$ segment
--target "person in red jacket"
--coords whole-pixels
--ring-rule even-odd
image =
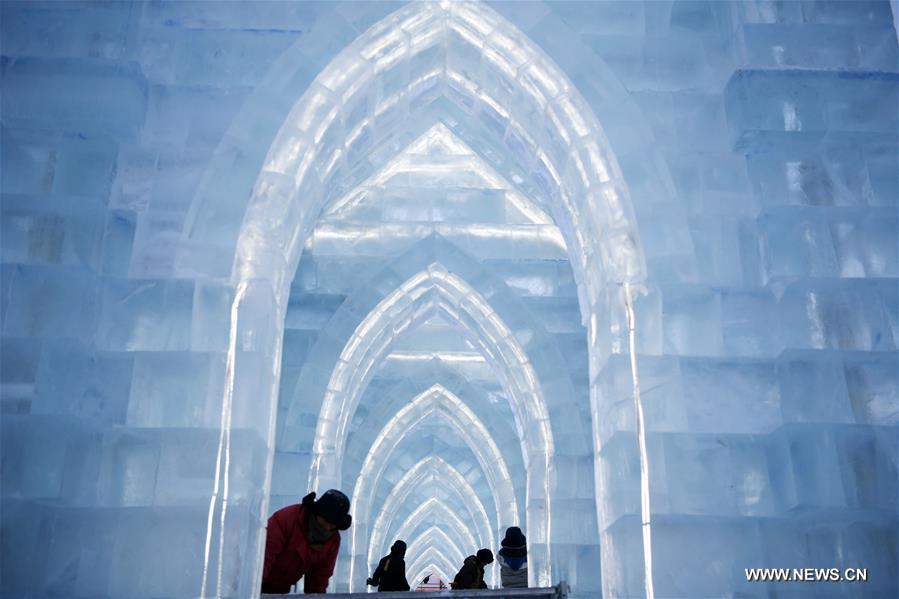
[[[304,593],[324,593],[334,570],[340,544],[340,531],[348,529],[353,521],[349,513],[350,502],[346,495],[336,489],[326,491],[316,502],[315,491],[304,497],[301,503],[289,506],[275,512],[268,521],[261,593],[280,594],[289,593],[293,584],[304,578]]]

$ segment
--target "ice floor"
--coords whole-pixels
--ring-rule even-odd
[[[258,595],[267,517],[312,490],[341,489],[351,498],[352,528],[344,534],[330,591],[365,592],[365,579],[396,538],[406,539],[410,583],[431,574],[448,580],[480,546],[496,550],[508,525],[527,534],[531,587],[570,583],[572,597],[899,597],[899,433],[899,65],[893,3],[883,1],[311,2],[7,2],[0,3],[0,331],[0,596],[22,598],[252,597]],[[864,568],[869,580],[752,582],[749,568]],[[496,565],[487,580],[499,587]]]

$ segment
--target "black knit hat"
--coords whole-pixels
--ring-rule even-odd
[[[392,553],[400,555],[405,555],[407,547],[405,541],[401,540],[396,540],[390,549]]]
[[[312,513],[320,516],[337,527],[338,530],[346,530],[351,526],[352,520],[350,513],[349,515],[350,502],[347,496],[339,490],[331,489],[323,494],[320,498],[312,503],[311,508]],[[308,494],[302,503],[307,504]],[[314,493],[310,494],[314,499]]]
[[[492,551],[488,549],[479,549],[476,554],[476,558],[481,562],[485,564],[489,564],[493,563],[494,559]]]
[[[506,529],[505,537],[501,543],[502,547],[507,547],[514,548],[521,547],[526,545],[526,537],[521,531],[519,527],[514,526]]]

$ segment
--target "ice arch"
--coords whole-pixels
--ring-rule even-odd
[[[348,427],[369,376],[398,331],[412,330],[414,321],[423,319],[429,307],[442,309],[444,316],[478,339],[473,340],[498,373],[518,404],[516,424],[523,442],[522,425],[528,422],[541,437],[536,446],[525,447],[531,453],[556,445],[552,429],[561,433],[562,449],[568,453],[590,452],[590,437],[586,424],[575,417],[576,406],[567,369],[554,339],[543,330],[524,303],[480,263],[436,233],[409,248],[346,299],[319,336],[309,359],[304,365],[292,395],[280,434],[280,445],[289,449],[296,439],[308,434],[303,423],[319,415],[313,449],[321,464],[313,466],[332,482],[339,483]],[[448,277],[428,268],[437,262],[453,275]],[[391,336],[384,335],[388,327],[394,331]],[[331,372],[329,379],[321,375]]]
[[[479,502],[488,507],[486,511],[491,512],[496,499],[491,488],[491,482],[468,445],[460,437],[457,430],[441,417],[430,417],[398,442],[387,467],[377,483],[370,505],[374,506],[370,514],[370,520],[381,514],[382,505],[387,494],[397,485],[402,474],[418,462],[430,456],[439,456],[449,462],[460,456],[459,469],[473,479],[471,483],[477,495],[472,501]],[[394,540],[397,526],[407,519],[409,512],[429,498],[436,497],[463,519],[474,533],[478,526],[470,524],[472,518],[456,493],[426,482],[420,487],[413,491],[408,499],[392,517],[393,523],[386,533],[385,541]],[[344,557],[338,565],[341,581],[348,581],[350,561]],[[356,534],[361,538],[372,531],[371,524],[366,530],[361,524]],[[360,563],[356,567],[357,577],[365,562],[360,556]],[[351,540],[348,536],[343,543],[348,554]],[[523,501],[523,495],[518,488],[519,502]],[[496,519],[492,513],[489,517],[492,524]],[[351,492],[354,487],[348,486],[347,493]],[[377,559],[380,555],[373,555],[371,559]],[[390,544],[385,542],[384,549]]]
[[[464,559],[465,554],[462,547],[442,529],[436,526],[431,526],[424,530],[417,536],[408,539],[408,548],[407,553],[414,555],[421,555],[430,547],[440,548],[440,552],[451,562],[455,562],[461,558]]]
[[[619,337],[624,320],[618,284],[626,286],[643,280],[644,267],[627,189],[602,130],[589,108],[561,71],[520,32],[484,5],[421,4],[410,4],[372,28],[339,55],[310,87],[282,126],[248,199],[235,184],[254,164],[259,137],[254,135],[256,119],[269,124],[273,118],[265,99],[252,105],[267,112],[242,118],[228,132],[191,206],[177,271],[184,276],[221,275],[224,257],[234,256],[231,272],[235,292],[229,320],[231,333],[222,422],[222,439],[230,438],[232,408],[240,409],[249,396],[265,398],[266,408],[253,424],[267,442],[272,442],[282,326],[287,296],[287,281],[295,269],[304,241],[322,207],[365,149],[379,141],[371,132],[395,130],[409,113],[432,98],[447,97],[494,131],[501,128],[503,141],[527,169],[532,186],[546,190],[553,214],[562,229],[577,280],[582,315],[588,326],[591,378]],[[212,507],[225,511],[225,497],[218,490],[227,474],[230,444],[224,440],[218,459],[209,522],[213,523]],[[264,93],[275,97],[299,67],[284,59],[270,75]],[[248,349],[254,359],[275,366],[253,383],[254,394],[234,374],[256,365],[246,362]],[[207,540],[217,536],[220,548],[225,543],[218,524],[210,525]],[[251,541],[258,553],[263,536],[258,525]],[[478,87],[478,82],[500,82],[492,94]],[[591,395],[595,415],[600,395],[592,382]],[[477,69],[464,69],[471,56],[476,56]],[[263,487],[270,485],[270,460],[264,475]],[[512,115],[501,107],[518,106]],[[234,253],[228,240],[238,238]]]
[[[489,480],[496,498],[500,517],[505,522],[518,523],[518,505],[505,459],[491,437],[488,429],[463,401],[440,385],[435,385],[413,399],[383,428],[376,438],[361,469],[353,494],[354,509],[363,523],[367,522],[368,510],[362,509],[371,493],[371,488],[379,479],[378,473],[385,469],[390,455],[402,439],[413,431],[416,426],[430,417],[439,416],[447,422],[473,450]]]
[[[409,398],[418,396],[437,383],[447,389],[466,403],[482,422],[489,423],[491,436],[503,453],[513,479],[513,487],[521,505],[525,497],[526,475],[523,461],[518,448],[519,441],[511,416],[511,410],[507,401],[498,401],[494,404],[482,389],[462,378],[452,367],[432,363],[415,371],[414,375],[386,388],[379,388],[376,392],[369,386],[368,392],[373,391],[378,400],[377,404],[368,406],[369,410],[364,419],[358,422],[358,429],[348,439],[344,469],[343,488],[351,488],[376,435],[385,422],[393,417],[405,404]],[[481,497],[488,499],[493,496],[486,484],[486,478],[476,480],[466,480],[466,488],[470,488]],[[498,509],[493,499],[484,504],[491,512],[489,519],[494,520],[498,530],[502,523],[497,519]],[[477,467],[473,455],[462,464],[454,460],[452,467]],[[384,506],[390,497],[385,493],[378,493],[373,501]],[[389,478],[398,486],[401,480],[409,474],[407,469],[399,477]],[[402,468],[410,468],[415,464],[407,462]],[[395,486],[389,494],[394,496],[398,490]],[[389,511],[389,518],[394,518],[394,511]],[[368,399],[363,396],[362,404]]]
[[[274,142],[247,206],[241,198],[233,205],[210,206],[212,198],[199,192],[185,228],[187,239],[203,245],[244,214],[234,272],[235,280],[257,276],[283,282],[296,265],[302,241],[328,198],[353,165],[347,156],[362,156],[377,139],[373,132],[394,130],[409,111],[445,96],[482,120],[489,131],[497,131],[517,159],[530,167],[531,182],[551,200],[554,216],[568,239],[571,261],[580,284],[588,288],[582,299],[600,300],[600,281],[626,282],[642,279],[644,270],[626,186],[605,137],[592,112],[562,72],[533,43],[493,11],[480,3],[416,3],[405,7],[366,32],[332,61],[293,109]],[[272,264],[268,257],[282,254],[287,261]],[[478,67],[464,63],[477,55]],[[504,106],[520,107],[513,115]]]
[[[430,545],[441,539],[435,534],[431,534],[431,530],[437,530],[443,535],[452,537],[459,542],[453,545],[461,550],[461,557],[475,553],[480,547],[491,547],[495,545],[477,541],[467,528],[464,522],[457,517],[444,503],[435,498],[431,498],[414,510],[406,519],[401,526],[396,538],[411,539],[416,539],[409,545],[412,556],[421,550],[421,544],[426,542]],[[492,579],[492,585],[497,586],[497,569],[492,569],[489,575]],[[418,534],[416,532],[423,526],[429,526],[428,529]],[[461,558],[457,563],[461,565]]]
[[[500,371],[511,389],[514,415],[525,455],[535,460],[540,458],[546,468],[552,457],[552,436],[548,422],[549,418],[537,377],[521,345],[504,322],[499,319],[486,300],[464,281],[441,264],[434,263],[409,279],[382,300],[357,327],[340,354],[326,388],[313,446],[314,458],[309,480],[312,488],[339,482],[343,448],[349,421],[355,410],[359,393],[375,363],[379,361],[394,337],[410,327],[418,319],[438,308],[475,336],[481,350]]]
[[[549,556],[553,441],[549,411],[544,405],[544,380],[549,379],[555,406],[553,421],[566,433],[565,442],[578,451],[588,451],[589,438],[577,417],[577,410],[567,409],[573,407],[570,381],[553,340],[534,323],[534,319],[502,282],[494,279],[482,266],[436,234],[418,243],[347,300],[332,318],[327,333],[319,336],[311,359],[303,368],[281,437],[283,443],[298,435],[296,427],[313,413],[310,404],[323,395],[313,447],[314,460],[310,474],[310,487],[317,488],[340,484],[347,427],[367,380],[395,337],[437,310],[465,331],[499,373],[511,396],[511,405],[525,463],[528,503],[527,519],[532,541],[532,558],[535,575],[549,577]],[[462,272],[478,285],[477,291],[453,273]],[[494,313],[486,298],[504,309],[501,314]],[[317,373],[327,372],[333,366],[329,382]],[[446,262],[448,266],[434,264],[431,260]],[[357,518],[359,525],[368,522]]]
[[[362,467],[351,499],[356,520],[350,538],[350,568],[349,583],[351,592],[355,587],[360,568],[364,570],[366,555],[368,523],[371,513],[370,501],[374,488],[396,447],[403,438],[419,424],[428,418],[437,415],[444,419],[472,449],[489,481],[498,505],[500,517],[505,522],[518,523],[517,501],[505,460],[493,441],[487,428],[463,402],[443,387],[436,385],[412,400],[379,433]],[[548,571],[549,563],[541,564]]]
[[[433,556],[440,555],[443,560],[443,565],[446,570],[452,571],[452,564],[457,564],[456,569],[461,564],[465,556],[469,555],[464,548],[457,545],[443,530],[435,526],[426,530],[419,536],[410,540],[407,555],[412,556],[412,561],[408,564],[407,571],[415,571],[420,569],[423,561],[433,560]]]
[[[445,527],[440,529],[444,533],[447,529],[455,538],[458,547],[463,548],[477,547],[479,544],[463,521],[450,509],[443,502],[436,498],[430,498],[413,510],[401,524],[397,533],[397,537],[414,539],[421,535],[415,535],[418,528],[424,525],[440,523]]]
[[[422,501],[435,496],[458,515],[479,540],[478,547],[496,547],[498,537],[505,526],[497,516],[496,497],[472,453],[467,450],[464,455],[444,454],[443,448],[435,447],[418,462],[409,462],[410,455],[400,447],[382,477],[383,481],[372,499],[377,515],[371,527],[368,562],[370,566],[382,555],[397,536],[398,525],[408,518],[408,513]],[[378,389],[376,396],[381,399],[359,424],[358,430],[352,435],[348,455],[359,455],[364,458],[380,423],[395,414],[405,401],[426,389],[424,381],[434,380],[448,387],[487,423],[507,463],[513,478],[513,486],[521,507],[525,499],[524,485],[526,478],[520,456],[515,449],[517,437],[509,422],[498,422],[494,411],[505,408],[501,413],[508,414],[508,407],[503,400],[492,406],[483,389],[465,389],[473,385],[459,385],[444,372],[448,366],[425,368],[414,384],[402,381],[392,386]],[[478,476],[469,482],[454,467],[442,459],[443,454],[469,474]],[[345,465],[349,472],[358,472],[360,466],[354,461]],[[344,477],[344,488],[352,488],[353,478],[350,474]],[[450,428],[445,438],[448,442],[459,437]],[[439,420],[428,427],[440,426]],[[431,371],[435,372],[433,378],[427,375]]]
[[[431,484],[441,476],[446,482],[446,488],[461,499],[468,497],[468,501],[460,501],[467,509],[471,520],[474,524],[481,542],[486,546],[496,546],[495,539],[488,515],[480,499],[466,479],[453,467],[440,457],[430,456],[420,461],[401,478],[387,498],[373,524],[370,538],[368,560],[369,564],[394,541],[392,537],[401,538],[398,534],[387,536],[392,529],[392,522],[395,514],[401,505],[407,501],[414,490],[424,484]]]

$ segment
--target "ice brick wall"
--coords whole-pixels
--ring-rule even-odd
[[[647,293],[637,301],[637,349],[649,435],[655,589],[658,596],[764,594],[793,591],[793,585],[748,584],[743,567],[868,567],[870,583],[801,587],[812,595],[889,596],[896,595],[897,257],[897,61],[890,2],[761,2],[496,3],[494,8],[544,50],[576,86],[604,127],[631,193],[648,268]],[[197,276],[190,261],[211,262],[181,236],[194,199],[252,187],[264,155],[291,106],[338,51],[400,5],[375,3],[4,3],[2,9],[2,88],[0,191],[2,195],[2,376],[2,592],[4,596],[194,597],[222,569],[225,596],[251,595],[257,535],[269,489],[273,508],[304,493],[316,415],[295,448],[276,452],[270,490],[265,472],[274,446],[264,411],[248,396],[236,400],[227,522],[207,537],[210,499],[214,493],[233,291],[227,250],[217,276]],[[558,530],[585,538],[551,540],[555,568],[585,594],[640,595],[644,589],[637,460],[627,345],[607,329],[588,339],[576,302],[578,291],[566,260],[535,242],[498,243],[450,225],[460,214],[482,223],[522,224],[493,208],[497,192],[458,194],[422,213],[406,192],[420,183],[404,181],[393,196],[371,198],[368,222],[430,221],[425,229],[386,228],[372,243],[364,228],[322,223],[300,263],[285,319],[280,404],[288,399],[319,334],[359,284],[354,274],[377,268],[435,231],[472,254],[526,304],[566,359],[579,421],[594,430],[598,478],[580,450],[556,456],[556,483],[564,500]],[[433,378],[479,405],[494,399],[496,439],[507,455],[517,450],[496,378],[485,366],[408,365],[415,353],[458,350],[432,320],[370,379],[356,423],[368,434]],[[439,426],[430,426],[382,480],[381,499],[417,457],[449,456],[479,497],[496,493],[471,455]],[[249,344],[240,384],[263,388],[277,353]],[[401,531],[406,515],[433,493],[458,512],[463,502],[421,483],[383,531]],[[272,93],[265,74],[287,54],[301,66]],[[445,539],[424,525],[411,533],[434,545],[468,542],[456,533]],[[365,453],[365,435],[358,435],[343,467],[348,478]],[[229,179],[205,180],[213,160],[232,160]],[[226,214],[205,224],[234,248]],[[517,495],[523,496],[523,464],[512,461]],[[264,105],[249,131],[231,126]],[[496,505],[482,501],[489,524],[498,522]],[[437,509],[423,520],[447,524]],[[563,443],[565,420],[552,421]],[[445,569],[446,555],[427,555]]]
[[[2,5],[2,333],[2,494],[2,591],[4,596],[188,596],[200,595],[206,546],[218,540],[206,537],[210,497],[213,492],[225,366],[228,310],[233,292],[218,282],[173,278],[172,265],[192,196],[222,135],[269,63],[321,18],[315,7],[285,4],[216,6],[193,3],[10,3]],[[266,439],[243,423],[230,439],[240,460],[232,466],[224,590],[228,596],[250,596],[255,553],[247,554],[247,530],[259,528],[259,507],[266,497],[258,474],[265,471],[269,452]],[[335,26],[334,39],[353,34]],[[212,553],[213,581],[219,559]]]
[[[635,205],[650,269],[650,290],[637,323],[659,326],[644,340],[640,362],[650,441],[651,482],[656,589],[659,594],[680,595],[765,592],[744,582],[747,564],[880,562],[866,547],[881,547],[890,557],[896,553],[895,486],[891,481],[896,467],[895,373],[857,385],[856,368],[895,360],[895,342],[896,244],[896,51],[886,3],[675,3],[672,7],[619,5],[620,28],[605,21],[587,22],[577,13],[559,18],[585,30],[585,40],[615,69],[646,117],[673,179],[677,200]],[[610,505],[610,534],[629,563],[639,560],[637,471],[632,438],[615,439],[633,426],[628,360],[612,359],[605,366],[606,399],[622,398],[598,424],[608,457],[605,498],[617,497],[612,488],[630,488],[630,500]],[[882,581],[859,587],[839,585],[807,591],[817,595],[890,594],[897,584],[894,570],[884,564]],[[793,490],[813,488],[828,480],[843,514],[858,514],[843,521],[816,499],[808,505],[794,499]],[[709,576],[689,582],[682,576],[699,553]],[[874,418],[857,410],[859,402],[892,405]],[[872,484],[882,490],[881,502],[861,499],[857,491]],[[862,473],[870,463],[881,463],[883,471]],[[865,247],[846,245],[859,232]],[[637,576],[625,587],[639,593]],[[852,446],[871,452],[863,459]],[[880,168],[887,155],[894,166]],[[825,550],[817,542],[825,534]]]
[[[745,582],[742,568],[750,564],[880,562],[878,546],[891,558],[896,554],[895,483],[896,453],[895,324],[896,260],[896,52],[889,8],[885,3],[758,3],[616,4],[591,19],[574,5],[551,9],[614,69],[645,117],[674,185],[634,203],[650,271],[650,291],[638,304],[638,326],[653,330],[637,344],[649,435],[656,593],[677,596],[767,592]],[[607,410],[599,416],[600,459],[609,477],[598,482],[600,502],[608,497],[608,534],[614,548],[603,555],[605,584],[625,594],[640,594],[637,474],[629,361],[622,355],[606,362],[601,380]],[[897,583],[894,569],[882,564],[883,579],[860,587],[837,585],[807,591],[816,595],[891,594]],[[568,71],[563,47],[536,26],[528,31]],[[824,479],[836,495],[844,520],[819,503]],[[618,126],[633,127],[603,118],[602,102],[591,102],[615,144]],[[639,186],[642,166],[619,155],[626,174]],[[858,492],[872,484],[882,491],[881,500],[861,499]],[[611,582],[607,556],[627,564]],[[694,568],[711,574],[688,582],[682,574]],[[874,417],[858,404],[890,406]],[[815,488],[804,505],[792,492]],[[883,375],[856,376],[857,368]],[[864,249],[849,242],[864,237]],[[872,462],[883,465],[862,474]]]

